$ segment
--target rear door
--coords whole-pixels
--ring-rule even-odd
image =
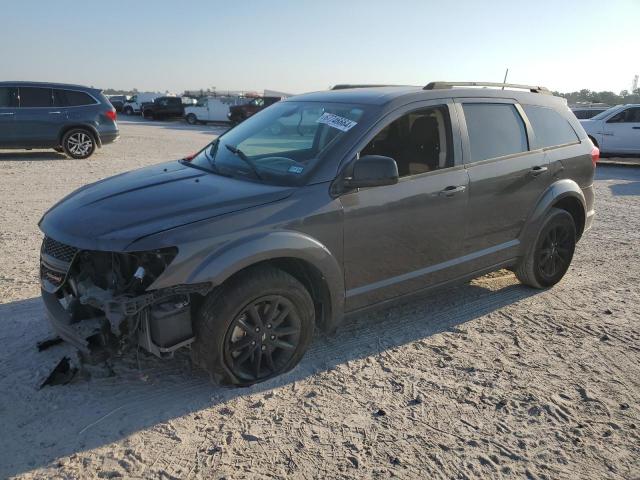
[[[52,88],[30,87],[21,87],[19,89],[19,107],[16,113],[16,136],[21,145],[28,147],[52,147],[58,145],[59,126],[65,121],[63,110],[53,106]]]
[[[614,153],[635,154],[640,153],[640,107],[630,107],[619,112],[605,122],[603,128],[602,147],[603,151]]]
[[[480,98],[462,99],[456,101],[462,129],[465,164],[470,178],[467,232],[464,244],[464,253],[470,257],[468,268],[473,271],[498,264],[516,256],[519,245],[518,237],[533,206],[552,181],[547,157],[542,149],[530,147],[530,142],[533,138],[533,131],[520,105],[510,99]]]
[[[0,146],[5,147],[17,146],[15,127],[15,120],[18,103],[18,90],[14,87],[0,87]]]

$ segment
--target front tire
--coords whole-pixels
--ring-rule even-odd
[[[190,113],[186,116],[186,120],[188,124],[192,125],[196,125],[198,122],[196,115],[192,113]]]
[[[128,106],[123,109],[123,113],[128,116],[130,116],[134,114],[134,111],[132,107],[130,106]]]
[[[89,157],[94,153],[96,146],[96,142],[92,133],[85,129],[78,128],[76,129],[72,129],[65,134],[62,141],[62,147],[66,155],[74,159],[85,159]]]
[[[531,247],[529,251],[516,268],[515,273],[517,277],[523,284],[540,289],[551,287],[560,281],[566,273],[572,260],[576,243],[576,229],[574,219],[567,211],[556,208],[552,208],[543,223],[535,243]]]
[[[286,272],[273,268],[258,267],[244,272],[207,296],[196,317],[194,324],[196,339],[192,346],[193,362],[207,370],[215,381],[224,384],[232,384],[245,386],[261,382],[290,370],[300,361],[312,339],[314,327],[314,304],[308,292],[300,282]]]

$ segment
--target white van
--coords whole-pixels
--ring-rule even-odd
[[[122,111],[125,115],[130,115],[137,114],[141,113],[141,107],[143,103],[149,102],[153,102],[153,100],[163,95],[159,93],[145,92],[141,92],[133,95],[123,106]]]
[[[228,122],[229,107],[235,105],[242,105],[252,99],[238,96],[220,96],[218,97],[210,97],[200,98],[195,106],[187,106],[185,109],[185,115],[186,121],[190,124],[213,122]]]

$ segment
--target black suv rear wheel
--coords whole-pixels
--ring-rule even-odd
[[[259,267],[240,275],[228,284],[211,293],[205,300],[197,315],[195,322],[196,339],[192,347],[193,361],[206,369],[216,381],[224,384],[251,385],[281,374],[291,369],[300,361],[312,339],[314,327],[314,304],[308,292],[302,284],[286,272],[273,268]]]
[[[556,208],[552,208],[544,221],[536,242],[517,267],[515,271],[517,277],[522,283],[535,288],[545,288],[553,286],[561,280],[569,268],[574,253],[576,242],[576,229],[574,219],[567,211]]]
[[[69,130],[63,137],[62,146],[66,155],[75,159],[84,159],[89,157],[95,152],[96,144],[93,134],[89,130],[78,128]]]

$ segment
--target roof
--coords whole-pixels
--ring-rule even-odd
[[[366,87],[346,88],[333,90],[313,92],[290,97],[284,101],[334,102],[341,103],[365,104],[382,106],[397,101],[407,102],[433,99],[470,97],[475,98],[481,97],[486,98],[511,98],[525,103],[546,104],[561,102],[566,103],[564,98],[538,93],[508,89],[467,87],[457,88],[438,88],[426,90],[420,86],[382,86],[380,87]]]
[[[46,88],[72,88],[86,90],[100,91],[101,89],[92,87],[88,87],[83,85],[49,82],[22,81],[0,81],[0,86],[6,85],[15,86],[43,87]]]

